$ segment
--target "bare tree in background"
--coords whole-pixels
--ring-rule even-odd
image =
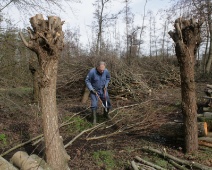
[[[104,44],[105,46],[105,43],[103,37],[103,33],[105,30],[107,28],[112,25],[114,25],[113,23],[118,17],[118,16],[121,12],[116,13],[118,14],[111,14],[107,12],[105,12],[108,6],[108,4],[112,1],[110,0],[96,0],[94,5],[96,8],[96,9],[94,13],[94,18],[96,19],[97,23],[98,24],[94,26],[97,27],[97,36],[95,50],[96,54],[99,55],[103,53],[102,51],[103,45]]]
[[[58,118],[58,114],[56,102],[56,85],[57,77],[58,63],[59,57],[64,46],[64,34],[62,28],[63,23],[59,17],[53,16],[49,16],[48,20],[44,20],[43,16],[40,14],[38,14],[30,19],[30,21],[32,28],[28,28],[30,38],[29,42],[26,41],[21,33],[20,34],[21,38],[25,45],[25,46],[36,53],[38,58],[38,74],[39,92],[41,109],[43,121],[44,141],[45,139],[46,155],[47,163],[55,170],[69,170],[68,163],[69,157],[66,152],[61,138],[59,133]]]
[[[152,57],[152,32],[153,18],[153,12],[152,11],[148,11],[148,13],[147,13],[149,17],[149,44],[150,42],[149,48],[150,46],[149,52],[149,56]]]
[[[204,35],[203,40],[202,46],[203,50],[201,50],[203,53],[203,60],[202,65],[203,70],[205,73],[209,73],[211,71],[212,57],[212,35],[211,37],[212,31],[212,16],[211,18],[212,12],[211,7],[212,5],[211,0],[176,0],[178,1],[173,1],[175,2],[169,12],[172,16],[178,16],[180,15],[182,17],[188,18],[192,16],[199,18],[204,18],[205,21],[202,27],[202,35]]]
[[[38,1],[30,0],[5,0],[1,2],[0,3],[0,12],[1,12],[7,8],[8,8],[13,5],[20,11],[24,12],[25,13],[38,12],[44,12],[50,13],[54,12],[51,7],[56,7],[60,9],[61,10],[63,10],[63,8],[61,4],[64,2],[64,4],[68,5],[71,9],[72,10],[71,6],[69,5],[68,1],[75,2],[80,2],[80,0],[69,0],[63,1],[65,0],[60,1],[56,0],[42,0]]]
[[[99,55],[101,50],[102,34],[103,28],[103,24],[105,17],[102,15],[104,15],[104,11],[106,3],[110,2],[108,1],[110,0],[97,0],[96,2],[97,8],[95,14],[96,19],[97,17],[98,23],[98,31],[97,35],[96,50],[97,55]]]
[[[143,8],[144,12],[142,19],[142,23],[139,37],[139,42],[140,42],[138,46],[137,55],[138,57],[140,54],[141,44],[141,40],[144,32],[145,24],[146,13],[146,9],[147,1],[149,0],[146,0],[144,6],[144,10]]]
[[[198,11],[205,11],[204,15],[203,13],[206,23],[207,21],[206,25],[208,26],[207,37],[207,39],[206,50],[208,46],[208,42],[209,42],[209,46],[208,57],[206,57],[206,61],[205,70],[203,70],[207,73],[209,73],[211,69],[212,59],[212,15],[211,17],[212,13],[211,7],[212,9],[212,4],[211,0],[207,0],[203,1],[203,4],[201,4],[201,2],[196,2],[193,0],[194,5],[197,7]],[[206,51],[205,55],[207,56],[207,50]],[[195,4],[197,3],[200,3],[199,5]]]
[[[184,118],[185,134],[185,149],[188,154],[197,150],[198,150],[198,140],[197,117],[196,95],[195,88],[194,72],[195,60],[195,55],[199,46],[201,41],[200,34],[200,28],[203,22],[201,21],[196,22],[195,19],[187,20],[180,18],[176,20],[174,25],[175,29],[174,31],[170,31],[169,34],[175,43],[175,50],[178,61],[180,66],[181,78],[181,84],[182,106],[182,110]]]

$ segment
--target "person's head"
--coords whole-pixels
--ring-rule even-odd
[[[97,64],[97,68],[96,66],[98,72],[101,74],[104,72],[106,65],[106,63],[102,61],[101,61]]]

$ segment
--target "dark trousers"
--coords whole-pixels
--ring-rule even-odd
[[[104,90],[102,89],[100,90],[98,90],[97,93],[99,96],[104,105],[105,106],[106,106],[106,102],[107,100],[107,108],[110,109],[111,107],[111,105],[109,95],[107,91],[106,94],[106,100],[105,98]],[[98,107],[98,100],[99,100],[96,94],[91,92],[90,94],[91,102],[91,108],[92,110],[96,110]]]

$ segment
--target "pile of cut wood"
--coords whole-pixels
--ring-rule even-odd
[[[207,133],[206,137],[203,137],[199,138],[199,144],[201,145],[205,145],[211,147],[212,147],[212,85],[207,84],[205,89],[204,91],[206,95],[207,96],[203,96],[203,98],[207,99],[206,105],[203,108],[203,112],[202,114],[198,114],[198,122],[206,122],[207,124],[207,129],[208,133]]]
[[[19,151],[15,153],[9,162],[2,157],[0,155],[0,170],[34,170],[52,170],[48,164],[41,158],[34,154],[30,155],[29,156],[26,152],[20,151]]]
[[[208,127],[208,130],[209,132],[212,131],[212,85],[207,84],[206,87],[206,89],[204,91],[206,95],[207,96],[203,96],[203,98],[207,99],[206,107],[205,105],[203,108],[203,112],[202,114],[198,114],[198,121],[201,122],[206,122]]]

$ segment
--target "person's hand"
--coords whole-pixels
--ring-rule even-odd
[[[97,91],[93,89],[94,90],[91,90],[92,93],[97,94]]]
[[[104,86],[104,91],[107,91],[107,86]]]

